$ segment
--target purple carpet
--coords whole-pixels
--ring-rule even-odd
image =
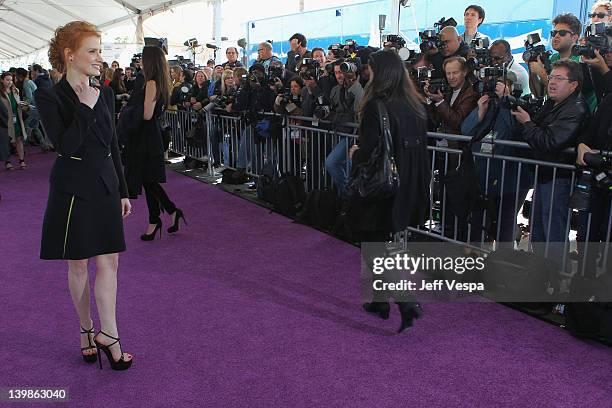
[[[33,152],[28,155],[29,170],[0,173],[0,272],[3,280],[0,286],[0,387],[67,387],[71,401],[57,406],[94,407],[472,407],[612,407],[612,349],[596,343],[579,341],[560,329],[498,304],[426,304],[425,316],[403,335],[395,335],[400,320],[396,308],[387,322],[373,318],[361,311],[358,249],[189,177],[168,172],[167,192],[184,211],[189,225],[171,237],[164,231],[170,222],[165,215],[163,239],[145,244],[138,239],[147,222],[145,198],[133,201],[134,214],[126,220],[127,251],[120,256],[118,323],[124,349],[135,356],[133,367],[125,372],[113,372],[105,359],[103,371],[80,360],[78,322],[68,291],[65,262],[38,260],[41,224],[48,188],[48,174],[54,155]]]

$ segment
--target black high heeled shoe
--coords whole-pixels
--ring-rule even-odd
[[[187,225],[187,223],[182,210],[177,208],[175,211],[175,215],[174,224],[167,229],[168,234],[169,233],[174,233],[178,231],[179,229],[179,221],[182,217],[184,224]]]
[[[423,310],[419,303],[409,303],[397,302],[401,317],[401,325],[397,332],[399,333],[403,332],[406,329],[412,326],[413,319],[417,319],[421,317],[423,313]]]
[[[89,335],[94,333],[94,329],[92,324],[92,328],[89,330],[84,329],[81,325],[81,329],[80,333],[82,334],[86,334],[87,336],[89,346],[81,348],[81,354],[83,358],[84,361],[88,363],[95,363],[97,359],[97,354],[82,354],[83,351],[94,349],[97,349],[95,345],[92,344]]]
[[[162,223],[160,220],[156,225],[154,230],[151,234],[146,234],[146,233],[141,235],[140,238],[143,241],[153,241],[158,230],[159,232],[160,238],[161,240],[161,233]]]
[[[130,368],[133,362],[133,358],[129,360],[125,360],[123,354],[122,347],[121,349],[120,339],[109,335],[100,330],[94,338],[94,342],[98,351],[98,355],[102,350],[107,358],[113,370],[126,370]],[[121,356],[119,360],[115,361],[109,348],[118,342],[120,348]],[[97,340],[97,336],[101,334],[111,339],[116,340],[112,343],[107,345],[100,344]],[[99,365],[102,370],[101,356],[100,354]]]
[[[366,312],[377,315],[381,318],[385,320],[389,318],[390,306],[388,302],[378,302],[372,301],[374,302],[364,303],[363,308]]]

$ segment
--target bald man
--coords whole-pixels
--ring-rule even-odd
[[[443,65],[445,60],[452,57],[459,56],[466,58],[470,47],[462,41],[462,38],[455,27],[449,26],[444,28],[440,32],[440,38],[442,45],[439,50],[434,49],[430,54],[429,59],[433,65],[437,72],[436,73],[437,77],[444,77],[444,72]]]

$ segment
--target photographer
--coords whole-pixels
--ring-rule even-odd
[[[562,163],[567,161],[562,151],[569,147],[575,146],[579,135],[589,117],[589,110],[580,92],[582,83],[582,71],[579,62],[564,60],[553,63],[551,73],[548,77],[548,99],[544,105],[540,114],[532,120],[531,115],[519,106],[512,114],[524,126],[523,133],[524,140],[535,150],[535,159],[549,162]],[[568,208],[571,186],[571,171],[540,166],[538,170],[534,204],[532,204],[533,222],[531,226],[531,243],[545,242],[558,243],[549,249],[549,258],[555,260],[564,260],[563,244],[567,238]],[[539,252],[542,248],[536,246],[535,250]]]
[[[123,71],[121,68],[117,68],[113,73],[113,78],[111,82],[110,81],[110,86],[113,90],[115,97],[115,120],[118,120],[118,115],[122,107],[126,105],[130,97],[130,95],[127,90],[123,79],[124,77]]]
[[[552,47],[556,52],[550,58],[551,63],[561,60],[569,60],[580,62],[580,57],[572,54],[572,49],[580,37],[582,29],[582,25],[577,17],[570,13],[562,13],[553,19],[553,29],[550,34]],[[537,96],[543,96],[548,85],[547,72],[540,57],[537,61],[528,62],[530,78],[530,88],[533,94]],[[584,65],[582,75],[583,81],[581,85],[582,92],[589,108],[590,112],[594,112],[597,105],[597,98],[594,92],[591,77],[588,69]]]
[[[281,114],[287,114],[295,116],[302,116],[303,112],[301,108],[302,102],[301,92],[304,86],[304,81],[299,77],[294,77],[290,82],[289,92],[281,93],[278,94],[275,100],[274,109],[275,112]]]
[[[478,96],[474,90],[471,83],[466,79],[468,72],[466,61],[463,57],[450,57],[444,61],[443,67],[447,83],[452,92],[445,94],[439,90],[435,92],[430,92],[430,85],[428,82],[424,88],[425,94],[430,101],[429,108],[430,116],[438,125],[438,131],[444,133],[461,134],[461,124],[465,118],[477,105]],[[458,142],[449,142],[449,147],[458,147]]]
[[[447,59],[459,56],[465,58],[467,58],[469,47],[462,39],[457,30],[454,26],[446,26],[439,32],[441,46],[439,50],[435,48],[428,51],[428,59],[435,69],[439,72],[444,72],[444,63]]]
[[[279,58],[273,55],[272,48],[272,44],[268,42],[263,42],[258,45],[258,51],[257,49],[258,54],[257,63],[262,64],[267,74],[271,62],[276,61],[280,62]]]
[[[485,15],[485,11],[481,6],[475,5],[470,5],[465,9],[464,14],[464,20],[465,32],[461,36],[464,43],[469,44],[475,39],[486,39],[490,44],[490,39],[488,36],[477,31],[480,26],[484,21]]]
[[[295,72],[298,62],[303,58],[310,58],[311,56],[310,52],[307,49],[307,40],[305,36],[299,33],[296,33],[290,37],[289,41],[291,50],[287,54],[287,60],[285,66],[286,69],[291,72]]]
[[[170,106],[176,106],[176,109],[180,110],[185,109],[184,102],[188,100],[189,93],[192,87],[193,74],[190,70],[181,68],[179,65],[171,68],[171,75],[173,83],[170,101]]]
[[[266,143],[267,158],[273,160],[274,154],[272,143],[269,141],[270,135],[265,133],[261,127],[263,126],[260,113],[273,111],[276,94],[272,89],[274,85],[270,85],[267,80],[264,65],[256,63],[249,68],[249,72],[243,80],[236,94],[235,101],[231,106],[231,112],[240,112],[245,115],[248,126],[245,127],[241,136],[236,166],[239,172],[244,173],[252,156],[252,146],[253,142],[258,142],[262,139],[266,139],[270,143]],[[261,160],[256,160],[259,167],[253,170],[259,172],[263,164]],[[260,125],[260,129],[256,128]]]
[[[609,0],[597,0],[593,5],[591,11],[588,15],[591,24],[592,23],[602,22],[607,23],[612,23],[612,2]]]
[[[209,97],[208,96],[208,87],[210,83],[206,78],[205,74],[202,70],[198,70],[195,75],[195,81],[192,87],[189,92],[188,98],[189,99],[185,101],[183,106],[188,109],[191,108],[197,111],[203,110],[201,109],[208,104]]]
[[[334,64],[334,72],[338,85],[333,88],[330,95],[331,109],[330,119],[334,124],[347,123],[355,123],[357,120],[357,114],[363,97],[364,91],[358,79],[358,61],[348,59],[344,61],[338,59]],[[348,141],[348,137],[341,137],[339,142],[327,157],[325,163],[325,167],[338,191],[339,197],[344,197],[347,180]],[[355,129],[345,126],[336,126],[337,132],[350,133],[354,133]]]
[[[239,56],[238,49],[235,47],[228,47],[226,50],[226,56],[228,60],[229,61],[227,61],[221,65],[224,70],[227,69],[232,69],[236,67],[242,67],[242,65],[238,60],[238,54]]]
[[[134,88],[134,83],[135,79],[134,72],[134,68],[130,67],[126,67],[124,71],[125,76],[124,80],[124,84],[126,88],[127,92],[131,94]]]
[[[512,55],[510,44],[505,40],[500,39],[493,42],[490,47],[490,55],[492,60],[495,65],[504,65],[508,71],[513,73],[516,77],[515,83],[521,87],[522,91],[522,95],[530,95],[529,80],[529,75],[526,69],[520,64],[515,61]]]
[[[610,214],[610,192],[593,180],[591,180],[591,192],[588,202],[588,209],[580,211],[577,235],[577,238],[580,266],[577,273],[581,273],[583,263],[585,278],[595,278],[596,270],[596,261],[600,248],[598,243],[607,241],[608,218]],[[596,154],[595,150],[612,151],[612,111],[612,94],[608,94],[601,102],[592,121],[579,138],[577,150],[576,165],[591,168],[595,167],[585,161],[585,154]],[[608,256],[607,272],[612,269],[612,257]],[[585,242],[589,243],[588,252],[586,251]],[[594,168],[593,170],[597,171],[606,169]],[[604,260],[603,251],[600,259]]]
[[[529,190],[533,184],[533,173],[529,166],[522,165],[519,174],[519,167],[516,161],[504,161],[495,159],[495,155],[518,157],[525,156],[526,150],[502,145],[492,145],[488,143],[474,143],[473,152],[487,152],[493,155],[493,159],[482,157],[475,157],[476,172],[480,177],[481,190],[486,191],[489,198],[494,199],[501,208],[501,213],[498,238],[493,232],[493,236],[497,241],[497,245],[506,245],[512,248],[515,236],[517,215],[524,202]],[[487,94],[482,95],[478,101],[478,105],[463,122],[461,128],[462,134],[473,136],[488,133],[494,140],[523,141],[522,128],[511,113],[511,109],[505,101],[512,92],[512,88],[517,81],[516,75],[508,71],[505,83],[503,77],[497,79],[494,96]],[[483,211],[472,214],[471,242],[478,242],[481,236],[481,231],[486,228],[483,221]],[[497,214],[486,213],[486,219],[490,222]]]

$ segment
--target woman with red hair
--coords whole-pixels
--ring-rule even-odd
[[[100,34],[94,26],[87,22],[75,21],[58,28],[50,42],[49,59],[53,68],[63,73],[63,77],[54,87],[39,89],[35,97],[45,129],[55,148],[58,156],[51,171],[49,195],[43,223],[40,255],[41,259],[64,259],[68,261],[68,277],[70,293],[80,320],[81,332],[81,353],[84,360],[90,363],[101,361],[100,351],[104,352],[114,370],[126,370],[133,364],[132,356],[121,350],[116,320],[116,304],[118,253],[126,250],[122,220],[132,212],[121,163],[115,129],[113,90],[109,87],[98,88],[90,85],[91,78],[100,75],[103,66]],[[94,259],[97,267],[94,293],[101,325],[100,331],[93,337],[94,327],[90,312],[90,288],[88,276],[88,259]]]

